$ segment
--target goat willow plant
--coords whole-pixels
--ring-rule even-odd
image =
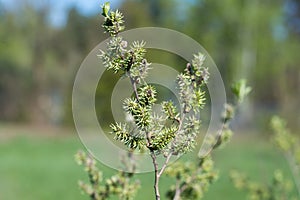
[[[252,181],[244,174],[241,173],[237,171],[232,171],[230,176],[232,181],[233,181],[235,187],[240,190],[244,190],[248,192],[248,198],[246,199],[253,200],[282,200],[287,199],[292,200],[296,200],[297,198],[293,196],[292,191],[293,186],[291,181],[285,179],[281,171],[280,170],[276,170],[270,182],[271,183],[265,184],[261,183]]]
[[[286,126],[286,121],[281,118],[277,116],[273,116],[271,120],[271,127],[274,133],[273,134],[272,141],[275,145],[284,155],[289,165],[293,175],[294,181],[298,194],[298,198],[296,198],[292,191],[293,187],[293,183],[285,178],[280,170],[276,170],[273,175],[272,182],[268,184],[264,184],[256,182],[251,181],[246,175],[241,173],[237,171],[232,171],[230,176],[234,184],[237,189],[242,189],[247,191],[249,199],[258,200],[277,200],[288,199],[295,200],[300,198],[300,178],[299,174],[300,172],[299,168],[300,164],[300,139],[296,136],[290,133]]]
[[[274,116],[271,120],[271,127],[274,133],[273,142],[283,153],[288,163],[293,174],[294,181],[298,192],[298,198],[300,198],[300,145],[300,140],[296,135],[292,134],[288,128],[286,126],[286,121],[278,116]]]
[[[89,195],[92,200],[96,200],[107,199],[113,195],[117,195],[121,199],[130,199],[134,196],[136,192],[139,187],[139,181],[131,181],[132,173],[127,173],[122,171],[115,175],[109,178],[104,181],[103,180],[102,172],[98,169],[96,165],[96,161],[93,159],[91,155],[86,155],[84,152],[80,151],[76,154],[75,158],[79,165],[85,165],[85,170],[88,174],[90,184],[87,184],[79,180],[79,185],[83,192]]]
[[[203,193],[217,176],[211,157],[212,150],[229,140],[232,134],[229,128],[230,119],[232,119],[235,107],[231,105],[226,105],[225,112],[223,118],[225,131],[214,137],[211,138],[211,148],[206,155],[198,159],[198,163],[182,163],[178,162],[171,166],[167,167],[171,157],[186,153],[190,151],[195,147],[196,137],[200,129],[200,121],[197,117],[200,111],[205,106],[205,93],[204,88],[209,78],[208,68],[204,67],[205,56],[200,53],[194,55],[192,62],[187,64],[184,72],[178,75],[176,81],[181,103],[182,112],[179,112],[177,106],[171,101],[165,101],[161,103],[162,111],[163,114],[158,114],[153,111],[153,106],[157,101],[157,92],[154,86],[148,84],[145,80],[151,65],[145,57],[146,53],[145,42],[141,41],[136,41],[130,44],[121,37],[119,33],[124,30],[124,22],[122,13],[118,11],[111,11],[108,2],[102,6],[104,19],[103,28],[111,37],[107,45],[107,51],[100,50],[100,57],[104,65],[107,69],[119,74],[130,80],[134,93],[133,97],[130,97],[124,100],[123,105],[124,111],[129,115],[132,120],[124,123],[115,123],[110,125],[111,131],[115,139],[121,142],[129,148],[128,161],[124,162],[126,169],[131,173],[121,172],[117,175],[103,181],[101,171],[95,166],[95,162],[93,159],[82,152],[78,153],[76,157],[80,164],[84,165],[89,176],[89,184],[80,182],[80,186],[84,192],[88,194],[92,200],[106,199],[113,195],[118,195],[120,199],[133,199],[137,188],[138,183],[132,180],[136,168],[132,160],[132,151],[144,151],[148,152],[152,160],[154,172],[154,185],[155,199],[159,200],[161,197],[159,189],[159,181],[164,172],[168,176],[175,178],[176,182],[168,191],[166,195],[168,199],[198,199],[202,197]],[[245,80],[235,85],[234,92],[237,96],[239,103],[250,90],[245,84]],[[160,168],[157,161],[159,155],[163,155],[165,160],[163,165]]]

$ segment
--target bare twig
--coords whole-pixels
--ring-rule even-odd
[[[161,176],[167,166],[167,165],[169,161],[172,156],[172,152],[168,154],[164,163],[161,169],[158,174],[159,178]]]
[[[155,174],[154,188],[156,197],[156,200],[160,200],[159,184],[160,176],[159,177],[158,166],[156,156],[154,152],[152,151],[154,150],[150,151],[151,156],[154,168]]]
[[[175,188],[175,194],[173,200],[179,200],[180,199],[181,191],[182,193],[180,186],[180,180],[178,179],[176,179],[176,188],[175,186],[176,190]]]

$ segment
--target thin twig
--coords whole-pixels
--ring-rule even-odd
[[[187,182],[183,182],[180,186],[178,182],[176,185],[176,190],[175,195],[173,199],[174,200],[179,200],[182,193],[183,192],[187,189],[188,185],[188,184],[185,183]],[[198,174],[201,172],[201,168],[198,168],[193,174],[190,180],[190,182],[192,182],[196,179]]]
[[[147,145],[147,146],[150,150],[150,154],[151,156],[154,169],[155,173],[154,188],[155,192],[156,200],[160,200],[159,183],[160,175],[159,175],[157,159],[154,151],[149,148],[150,146],[151,148],[151,138],[149,132],[146,131]],[[132,77],[130,73],[131,72],[127,72],[131,82],[136,98],[139,103],[139,96],[137,90],[136,82]]]
[[[167,166],[168,162],[169,164],[170,159],[172,156],[173,152],[171,150],[167,156],[165,161],[158,175],[159,175],[159,178],[163,173],[164,171]],[[182,128],[183,122],[185,117],[185,113],[183,113],[180,121],[179,122],[179,126],[177,132],[178,133]],[[174,138],[173,142],[173,144],[175,140]]]
[[[160,176],[157,174],[159,174],[158,171],[158,166],[156,156],[154,152],[152,151],[150,152],[154,168],[155,174],[154,188],[155,192],[156,200],[160,200],[159,184]]]
[[[219,142],[221,137],[222,131],[217,135],[216,140],[210,147],[210,148],[205,155],[201,156],[201,158],[205,158],[209,156],[212,152],[215,147],[216,147]]]
[[[176,188],[175,186],[176,190],[175,188],[175,194],[173,200],[179,200],[180,199],[181,191],[180,184],[180,180],[178,179],[176,179]]]
[[[138,102],[139,100],[139,96],[137,90],[136,82],[132,77],[129,71],[128,73],[127,71],[128,75],[128,76],[130,79],[134,92],[137,99]]]
[[[161,176],[167,166],[168,163],[172,155],[172,153],[169,153],[167,156],[165,161],[161,169],[158,174],[159,178]]]

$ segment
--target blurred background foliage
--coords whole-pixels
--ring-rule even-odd
[[[273,113],[280,113],[291,123],[293,128],[299,127],[300,121],[300,116],[298,112],[300,108],[300,4],[300,0],[274,0],[270,1],[226,0],[221,1],[213,0],[191,0],[187,1],[171,0],[125,0],[121,1],[113,1],[113,5],[121,10],[125,16],[127,28],[131,28],[147,26],[159,26],[173,29],[185,33],[200,43],[210,54],[221,71],[225,85],[229,87],[232,82],[241,78],[247,78],[254,91],[246,107],[241,111],[248,124],[242,124],[257,128],[263,127],[267,118]],[[71,102],[71,95],[74,78],[81,63],[87,54],[100,42],[106,37],[101,27],[100,6],[103,2],[99,2],[99,12],[86,15],[80,13],[80,8],[74,6],[66,10],[67,19],[65,23],[58,25],[48,20],[54,5],[52,1],[44,1],[22,0],[9,7],[5,1],[0,3],[0,120],[8,122],[21,122],[37,124],[59,125],[72,125]],[[108,72],[101,87],[99,84],[96,96],[98,113],[106,113],[104,119],[107,123],[111,121],[110,107],[106,105],[111,101],[105,98],[110,95],[116,78]],[[184,62],[175,56],[157,51],[151,50],[149,56],[153,62],[165,63],[179,69],[184,69]]]

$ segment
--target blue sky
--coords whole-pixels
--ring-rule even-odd
[[[20,3],[29,2],[37,7],[47,4],[51,6],[51,12],[49,17],[50,23],[56,26],[61,26],[65,24],[67,17],[67,12],[71,7],[75,7],[84,15],[93,15],[99,13],[100,13],[100,6],[106,1],[102,0],[0,0],[1,4],[3,4],[5,8],[6,9],[11,10],[15,10]],[[117,7],[122,1],[123,0],[110,0],[112,7]]]

